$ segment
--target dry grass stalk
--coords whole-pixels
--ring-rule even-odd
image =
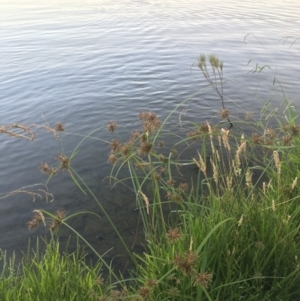
[[[231,131],[227,130],[224,130],[226,129],[222,128],[221,131],[222,140],[225,148],[225,150],[226,148],[229,152],[231,149],[229,142],[229,132]]]
[[[266,193],[266,182],[263,182],[263,191],[265,195]]]
[[[215,148],[213,142],[213,132],[211,127],[209,123],[207,121],[206,124],[208,131],[210,139],[211,148],[212,150],[212,154],[215,155]]]
[[[185,107],[180,113],[178,118],[179,120],[179,124],[182,129],[182,116],[184,116],[185,115],[187,111],[187,107]]]
[[[272,203],[272,209],[275,213],[276,207],[275,206],[275,202],[273,198]]]
[[[55,137],[57,139],[59,138],[58,133],[59,132],[61,132],[65,130],[64,125],[61,123],[57,123],[59,124],[56,124],[54,128],[52,128],[48,125],[40,125],[34,124],[32,125],[39,128],[43,128],[52,133]]]
[[[27,139],[31,141],[33,141],[35,137],[34,133],[32,131],[29,127],[23,125],[17,124],[11,124],[13,125],[0,126],[0,133],[3,133],[16,138],[22,138]],[[27,134],[20,134],[13,131],[10,129],[20,129]]]
[[[45,196],[47,204],[49,201],[49,197],[51,203],[54,199],[54,196],[50,193],[47,190],[47,186],[43,184],[33,184],[35,185],[25,186],[21,188],[10,192],[0,197],[0,199],[4,199],[18,194],[25,194],[30,196],[31,197],[33,202],[37,199],[35,198],[43,199],[43,195]],[[39,186],[46,187],[43,189],[37,189],[38,192],[34,191],[26,190],[29,189],[34,189],[35,186]]]
[[[193,161],[197,166],[203,173],[205,176],[206,177],[207,177],[206,170],[206,165],[203,159],[202,158],[201,154],[198,151],[199,161],[197,161],[197,160],[193,158]]]
[[[43,223],[46,228],[46,226],[45,218],[43,214],[40,210],[33,210],[33,212],[37,214]]]
[[[45,218],[43,214],[40,210],[34,210],[33,212],[35,213],[33,218],[28,222],[27,221],[27,226],[29,230],[31,230],[35,228],[41,223],[43,223],[46,228],[46,225]]]
[[[231,177],[227,176],[226,178],[226,182],[228,190],[231,190],[232,188],[232,184],[233,178],[230,176]]]
[[[278,175],[282,174],[281,173],[281,167],[279,155],[277,151],[273,151],[274,162],[277,170]]]
[[[235,158],[236,164],[237,167],[239,168],[241,164],[241,160],[240,159],[242,152],[245,152],[246,150],[246,141],[245,141],[238,147]]]
[[[244,214],[242,214],[238,222],[238,226],[239,228],[242,224],[244,216]]]
[[[146,195],[141,191],[140,192],[141,194],[145,203],[146,207],[147,214],[149,214],[149,201]]]
[[[218,184],[218,171],[216,165],[215,165],[213,160],[211,158],[210,160],[211,164],[213,168],[213,178],[216,184],[217,182]]]
[[[241,171],[241,170],[238,165],[236,161],[236,159],[235,161],[233,158],[232,163],[233,172],[235,175],[236,176],[240,175]]]
[[[296,186],[297,184],[297,177],[296,177],[293,182],[292,185],[291,189],[293,190]]]
[[[253,186],[252,183],[252,174],[249,168],[248,168],[246,172],[246,185],[249,189],[250,188]]]

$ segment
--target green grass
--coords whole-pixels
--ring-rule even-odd
[[[40,254],[38,244],[34,254],[29,252],[18,267],[2,253],[3,270],[0,281],[0,300],[158,300],[236,301],[240,300],[285,301],[300,301],[300,224],[299,185],[297,181],[300,175],[300,129],[298,122],[300,115],[296,107],[284,97],[280,114],[267,101],[258,120],[238,120],[227,110],[223,95],[223,64],[214,54],[207,58],[201,54],[197,65],[210,85],[195,94],[205,93],[207,88],[212,88],[220,98],[221,116],[227,120],[230,131],[224,128],[224,122],[216,125],[188,123],[186,129],[181,126],[177,133],[168,129],[168,122],[171,116],[178,113],[188,102],[190,97],[174,108],[163,122],[152,112],[139,113],[140,128],[123,141],[116,135],[116,124],[110,123],[107,128],[113,134],[111,142],[103,141],[111,146],[109,160],[113,165],[110,177],[112,185],[125,184],[136,193],[135,201],[142,221],[146,239],[145,244],[146,250],[144,254],[131,254],[116,227],[95,195],[73,168],[71,163],[84,140],[92,137],[95,131],[84,137],[70,156],[60,155],[58,167],[54,168],[44,165],[44,170],[50,174],[50,178],[61,169],[67,170],[81,193],[90,194],[121,239],[135,266],[130,279],[123,279],[98,253],[99,262],[91,267],[78,249],[75,253],[62,253],[57,239],[52,238],[46,245],[46,253]],[[68,220],[77,215],[53,214],[40,210],[32,221],[34,226],[44,221],[39,214],[48,215],[54,220],[50,227],[54,232],[62,224],[72,229],[80,242],[86,244],[96,253],[92,246],[77,232],[68,225]],[[175,142],[169,150],[162,145],[163,136]],[[129,175],[125,178],[119,178],[124,168]]]

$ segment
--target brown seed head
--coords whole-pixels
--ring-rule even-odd
[[[29,230],[31,230],[37,227],[38,224],[36,220],[34,219],[30,220],[32,221],[27,222],[28,231]]]
[[[118,158],[113,154],[109,154],[108,158],[108,162],[112,164],[115,164],[118,160]]]
[[[281,139],[284,146],[288,146],[291,145],[291,140],[292,142],[293,137],[289,135],[282,137],[282,139]]]
[[[57,132],[61,132],[65,130],[64,125],[65,124],[59,123],[55,125],[55,131]]]
[[[148,299],[151,293],[151,292],[148,286],[144,286],[140,288],[138,292],[141,297],[145,299]]]
[[[139,138],[140,137],[140,133],[138,131],[134,130],[133,130],[130,136],[130,140],[135,140]]]
[[[158,281],[155,279],[147,279],[146,284],[146,286],[150,288],[153,287],[157,286],[158,285]]]
[[[151,150],[152,148],[152,144],[147,141],[142,143],[141,142],[139,152],[141,156],[148,154]]]
[[[127,143],[123,145],[122,145],[120,149],[121,152],[124,157],[128,157],[129,153],[130,155],[131,145]]]
[[[201,132],[198,130],[190,132],[187,133],[187,135],[188,137],[195,141],[196,140],[200,138]]]
[[[257,133],[253,133],[251,138],[253,143],[256,144],[261,144],[263,141],[262,137]]]
[[[191,250],[190,250],[186,253],[185,257],[185,261],[186,259],[187,264],[192,265],[194,265],[197,260],[199,257],[197,253]]]
[[[146,132],[152,132],[155,130],[159,129],[161,125],[161,123],[156,114],[152,112],[140,112],[139,117],[143,124],[143,131]]]
[[[180,183],[178,186],[178,191],[181,192],[186,192],[188,188],[188,184],[186,183]]]
[[[114,152],[119,151],[120,147],[120,143],[119,140],[114,139],[114,140],[111,141],[110,144],[111,151]]]
[[[165,142],[162,141],[158,142],[158,147],[162,148],[163,146],[164,148],[164,143]]]
[[[173,187],[175,183],[175,182],[172,178],[168,180],[167,183],[169,186]]]
[[[213,275],[207,272],[203,273],[198,273],[195,278],[194,281],[194,286],[198,286],[199,285],[204,287],[207,288],[208,286],[212,281],[212,279]]]
[[[117,124],[113,121],[112,121],[108,123],[106,127],[108,132],[114,132],[117,128]]]
[[[161,177],[161,175],[159,173],[155,172],[154,171],[154,176],[155,180],[160,181]]]
[[[222,109],[220,112],[220,116],[223,120],[224,119],[228,118],[229,114],[229,111],[226,109]]]
[[[39,168],[42,173],[47,174],[49,173],[49,167],[47,163],[43,162],[41,163]]]
[[[59,153],[57,155],[57,160],[59,161],[60,165],[60,169],[65,170],[63,169],[69,170],[69,158],[64,155],[63,155]]]
[[[178,296],[180,292],[178,288],[176,287],[172,287],[168,290],[168,294],[172,297]]]
[[[266,246],[262,243],[264,242],[258,241],[255,243],[255,246],[259,249],[263,250],[265,247]]]
[[[281,128],[286,132],[287,132],[292,136],[298,136],[300,133],[300,127],[296,125],[285,125]]]
[[[183,200],[181,196],[177,194],[172,192],[173,191],[168,191],[166,197],[170,200],[171,200],[176,203],[181,203]]]
[[[271,128],[267,128],[265,131],[265,135],[272,141],[276,136],[276,132],[275,130]]]
[[[161,154],[159,156],[159,160],[163,163],[167,164],[168,162],[168,158]]]
[[[171,242],[171,243],[179,239],[181,236],[179,229],[177,227],[173,229],[171,229],[167,232],[166,236],[169,242]]]

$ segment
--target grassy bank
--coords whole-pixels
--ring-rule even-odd
[[[42,163],[42,171],[49,174],[49,180],[62,169],[68,172],[82,193],[90,194],[109,221],[127,250],[135,267],[130,278],[123,279],[98,253],[99,262],[90,266],[79,249],[71,254],[60,252],[57,236],[61,224],[70,227],[67,221],[74,216],[65,216],[61,211],[54,215],[42,210],[36,211],[30,225],[35,226],[44,222],[44,216],[52,217],[53,221],[50,227],[54,237],[46,244],[46,253],[40,254],[38,245],[35,252],[29,251],[19,268],[15,266],[13,259],[6,259],[4,251],[1,256],[3,267],[0,282],[0,300],[7,300],[202,300],[265,300],[300,300],[299,258],[300,254],[300,209],[299,200],[300,140],[299,111],[285,98],[279,111],[271,109],[269,103],[263,106],[259,120],[237,120],[226,108],[226,103],[223,98],[223,63],[214,55],[208,57],[201,55],[197,63],[200,70],[220,99],[220,116],[225,120],[218,124],[186,122],[183,126],[179,115],[179,128],[177,132],[168,129],[169,118],[181,111],[189,100],[184,101],[171,111],[168,117],[162,122],[154,112],[141,112],[138,117],[141,126],[125,140],[118,137],[117,124],[111,121],[106,128],[113,136],[109,144],[111,150],[108,159],[113,165],[110,177],[112,185],[125,184],[135,191],[136,203],[144,229],[146,252],[142,255],[132,254],[98,199],[72,167],[72,162],[82,142],[78,146],[70,156],[59,154],[57,167]],[[74,230],[80,242],[92,247],[81,235]],[[163,139],[175,141],[171,148],[166,148]],[[125,169],[129,173],[127,178],[120,178],[119,173]],[[82,140],[93,137],[93,132]],[[196,94],[205,93],[205,88]]]

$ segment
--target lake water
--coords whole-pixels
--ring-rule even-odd
[[[233,117],[240,118],[249,110],[257,117],[262,106],[274,92],[272,102],[275,107],[282,101],[282,95],[272,86],[274,78],[282,83],[286,94],[292,102],[300,105],[299,88],[300,38],[298,41],[300,26],[300,1],[224,1],[168,0],[78,1],[72,0],[58,1],[0,0],[0,109],[1,125],[16,123],[28,125],[49,123],[50,127],[61,121],[67,130],[57,141],[52,134],[40,128],[33,127],[37,138],[32,142],[0,134],[0,190],[2,194],[29,185],[46,182],[47,178],[37,169],[41,162],[54,163],[58,151],[70,154],[81,138],[78,134],[85,135],[112,120],[123,126],[119,130],[120,137],[125,137],[138,125],[137,114],[143,110],[155,110],[162,120],[177,105],[207,84],[194,64],[200,53],[216,53],[224,63],[226,105]],[[63,209],[69,214],[82,210],[97,210],[92,199],[83,195],[65,172],[53,178],[48,185],[49,191],[55,195],[55,201],[47,204],[44,199],[33,202],[29,195],[21,194],[0,200],[0,248],[21,251],[26,249],[28,238],[44,233],[42,228],[29,232],[25,226],[34,209],[42,208],[53,212],[58,209]],[[96,140],[86,140],[73,162],[73,166],[89,185],[118,226],[129,245],[133,244],[138,218],[133,197],[122,186],[112,191],[106,178],[110,173],[111,166],[107,163],[108,145]],[[122,253],[118,239],[111,231],[107,219],[96,220],[90,216],[79,216],[73,220],[74,227],[81,233],[102,253],[114,246],[108,257]],[[192,120],[199,123],[218,119],[220,100],[211,90],[192,98],[186,108],[185,120]],[[256,64],[272,66],[272,71],[266,68],[263,74],[249,72]],[[104,128],[97,137],[110,141],[113,137]],[[177,117],[170,120],[170,127],[176,128],[179,122]],[[136,243],[134,251],[139,251],[143,248]],[[68,236],[68,231],[62,231],[62,236]],[[142,240],[143,234],[140,230],[138,235]]]

